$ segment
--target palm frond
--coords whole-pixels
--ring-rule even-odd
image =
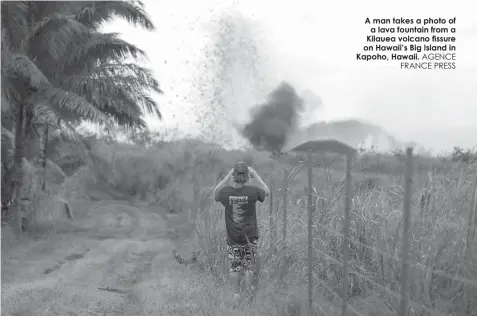
[[[132,102],[133,102],[140,105],[140,106],[147,114],[152,115],[158,118],[158,119],[162,119],[162,115],[159,109],[159,105],[158,104],[152,97],[147,94],[143,92],[136,92],[134,93],[130,93],[128,94]]]
[[[160,88],[159,82],[155,78],[151,70],[147,68],[131,63],[111,63],[102,65],[101,70],[108,75],[121,75],[125,78],[130,78],[134,77],[137,83],[140,83],[143,89],[147,89],[153,91],[157,93],[162,94],[163,92]]]
[[[6,56],[2,55],[2,68],[4,67],[5,75],[14,78],[20,79],[31,87],[38,89],[49,85],[49,80],[43,73],[29,57],[23,54],[17,53],[12,53]]]
[[[85,41],[82,45],[78,45],[76,49],[69,54],[65,59],[63,73],[68,74],[77,73],[81,70],[85,70],[85,67],[90,67],[85,71],[91,72],[98,61],[123,60],[131,57],[136,60],[142,57],[147,58],[146,53],[138,47],[119,38],[117,33],[96,33],[92,35],[91,40]]]
[[[64,78],[60,78],[59,83],[62,89],[75,93],[84,97],[87,99],[92,99],[94,95],[112,95],[117,90],[117,86],[116,82],[113,77],[100,78],[96,77],[96,78],[89,75],[82,76],[69,76]]]
[[[76,10],[76,6],[70,1],[30,1],[28,4],[28,16],[31,21],[39,21],[48,16],[53,16],[57,14],[61,14],[72,15],[73,17]]]
[[[146,56],[145,52],[136,46],[121,39],[117,33],[98,33],[98,28],[102,23],[118,17],[152,31],[154,26],[144,10],[143,4],[138,1],[95,1],[70,3],[65,1],[61,3],[61,7],[46,3],[24,2],[17,7],[13,5],[6,9],[19,12],[7,22],[3,20],[7,16],[2,12],[2,111],[15,110],[16,96],[24,98],[29,94],[26,100],[28,115],[32,123],[45,122],[59,129],[70,129],[73,124],[86,120],[101,124],[112,122],[126,128],[145,128],[146,124],[142,116],[146,113],[162,118],[158,105],[148,93],[163,93],[151,70],[132,63],[121,63],[128,59],[137,60]],[[24,35],[21,41],[13,41],[11,25],[19,25]]]
[[[99,124],[100,127],[104,128],[112,125],[116,127],[119,127],[128,131],[137,129],[138,130],[142,130],[147,128],[146,122],[140,117],[134,118],[127,116],[122,115],[118,112],[116,108],[110,107],[104,111],[110,119],[108,122],[109,125],[103,124]]]
[[[82,6],[78,10],[76,17],[77,20],[87,26],[93,29],[97,29],[104,23],[110,21],[115,18],[121,18],[136,26],[140,26],[151,31],[156,30],[150,18],[144,9],[142,2],[136,1],[87,1],[81,2]]]
[[[147,124],[146,123],[141,117],[133,118],[125,116],[117,115],[119,114],[115,112],[114,108],[110,108],[110,115],[113,122],[119,127],[126,130],[126,131],[137,130],[143,130],[147,128]]]
[[[147,96],[142,86],[135,82],[135,78],[131,76],[124,77],[119,75],[100,76],[96,73],[96,77],[87,77],[89,76],[63,78],[61,82],[61,87],[66,90],[71,91],[82,96],[94,105],[101,111],[110,115],[117,122],[121,125],[128,124],[132,126],[142,124],[142,119],[139,118],[143,115],[143,109],[161,118],[161,113],[157,110],[157,105],[153,99]],[[120,123],[123,121],[127,123]]]
[[[94,122],[103,122],[107,119],[105,115],[84,98],[74,93],[65,91],[57,88],[47,88],[39,91],[31,96],[27,102],[30,107],[34,109],[34,116],[43,119],[51,124],[59,126],[62,119],[66,122],[70,121],[74,121],[74,119],[65,119],[71,116]]]
[[[120,76],[111,77],[113,76],[95,77],[89,77],[85,76],[83,77],[72,77],[66,78],[61,81],[61,85],[62,89],[75,93],[82,96],[90,102],[94,103],[95,100],[101,100],[100,102],[105,102],[104,100],[110,101],[108,106],[113,106],[118,100],[116,99],[121,99],[123,94],[127,93],[126,91],[130,90],[130,86],[127,85],[128,81]],[[140,116],[142,113],[141,108],[135,105],[131,107],[121,109],[121,103],[118,103],[119,111],[129,116]],[[134,88],[136,85],[130,80],[129,82]],[[140,92],[142,90],[132,90]],[[102,110],[101,106],[97,107]]]
[[[112,95],[104,95],[97,98],[95,104],[101,111],[109,113],[116,113],[122,117],[127,117],[134,120],[141,117],[142,113],[141,109],[137,103],[132,102],[131,98],[128,97],[126,92],[118,90],[116,94]],[[114,108],[114,112],[111,112],[110,108]]]
[[[119,107],[118,109],[122,112],[131,115],[133,110],[139,116],[145,113],[155,116],[160,119],[163,117],[159,109],[157,102],[153,100],[150,96],[142,91],[127,89],[127,87],[122,88],[117,90],[114,96],[107,96],[108,99],[112,101]]]
[[[98,65],[92,72],[83,71],[81,75],[67,76],[61,76],[59,83],[63,89],[76,93],[80,95],[85,94],[91,94],[96,91],[99,94],[113,94],[115,90],[125,88],[129,90],[153,92],[160,94],[162,93],[158,82],[154,77],[149,69],[132,64],[125,64],[123,65],[119,64]]]
[[[1,1],[1,18],[2,40],[2,50],[4,46],[10,46],[14,50],[20,50],[21,44],[27,33],[27,17],[28,7],[25,2],[15,1]]]
[[[80,95],[84,94],[89,95],[93,93],[102,94],[114,94],[119,89],[127,88],[129,90],[154,92],[161,93],[161,90],[157,87],[157,83],[154,78],[144,78],[147,80],[130,75],[129,76],[110,73],[99,68],[96,72],[78,76],[67,76],[59,78],[58,82],[62,89],[76,93]]]
[[[70,49],[80,41],[87,41],[89,38],[90,32],[87,27],[73,18],[73,16],[67,16],[59,14],[51,16],[45,16],[42,20],[35,23],[28,37],[27,42],[28,46],[27,51],[30,56],[37,56],[40,58],[50,58],[54,60],[58,60],[68,53]]]
[[[36,104],[32,110],[34,121],[33,119],[33,123],[44,123],[49,125],[55,128],[55,129],[59,129],[61,125],[61,122],[63,119],[62,115],[57,111],[53,108],[46,104]]]

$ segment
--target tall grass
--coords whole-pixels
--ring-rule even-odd
[[[472,315],[477,313],[477,247],[475,239],[469,240],[467,236],[476,222],[469,222],[469,212],[475,212],[475,205],[471,210],[472,196],[475,191],[476,166],[461,166],[444,175],[417,174],[414,179],[410,259],[411,263],[411,282],[408,292],[411,298],[410,315],[424,315],[432,310],[447,315]],[[364,314],[385,315],[395,315],[398,307],[400,284],[400,243],[402,231],[401,205],[403,197],[403,178],[390,175],[383,185],[360,190],[357,183],[352,202],[352,210],[350,266],[351,266],[349,295],[356,310]],[[296,184],[290,190],[301,192],[302,196],[295,201],[288,202],[289,224],[285,246],[275,251],[272,243],[273,229],[280,231],[283,223],[281,201],[278,189],[274,195],[274,214],[272,223],[268,222],[268,205],[263,205],[259,211],[261,236],[259,244],[261,263],[261,304],[268,302],[271,308],[286,295],[292,295],[295,288],[305,289],[306,261],[307,257],[306,246],[305,191],[300,187],[305,181],[292,182]],[[330,177],[327,171],[319,170],[314,182],[315,202],[313,233],[314,269],[316,301],[339,302],[343,278],[341,262],[343,258],[341,230],[343,201],[342,183],[339,177]],[[198,242],[206,254],[207,261],[216,274],[226,272],[223,210],[213,209],[200,214],[196,218]],[[273,182],[284,187],[283,175],[267,170]],[[432,197],[428,204],[419,204],[419,198],[425,189]],[[301,171],[296,178],[304,180],[305,174]],[[300,299],[300,308],[304,310],[306,302]]]

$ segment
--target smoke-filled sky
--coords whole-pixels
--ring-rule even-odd
[[[213,80],[217,73],[204,66],[204,51],[216,42],[214,35],[217,17],[222,12],[234,12],[242,16],[240,26],[255,36],[256,54],[254,80],[250,79],[250,71],[237,67],[230,67],[228,84],[233,91],[224,102],[224,115],[230,122],[230,130],[234,130],[231,123],[246,120],[250,108],[264,101],[267,95],[282,81],[290,82],[297,91],[310,90],[322,99],[324,110],[316,113],[317,119],[336,120],[347,118],[359,118],[381,126],[402,140],[415,141],[429,148],[446,151],[454,146],[472,147],[477,145],[477,60],[474,55],[477,50],[477,21],[474,0],[450,1],[431,0],[411,1],[354,0],[321,2],[310,0],[296,0],[291,3],[285,1],[257,0],[203,0],[199,1],[177,0],[144,0],[145,5],[157,28],[157,32],[152,33],[131,27],[122,21],[115,21],[106,26],[106,31],[121,32],[125,39],[139,46],[148,53],[151,67],[160,81],[165,94],[158,97],[164,117],[163,121],[148,120],[149,126],[154,129],[178,125],[183,131],[192,132],[197,129],[196,119],[191,113],[208,102],[196,90],[213,89],[205,83]],[[400,70],[397,64],[372,63],[356,60],[355,56],[365,42],[369,27],[364,24],[366,18],[390,18],[394,17],[421,18],[432,17],[457,18],[457,70],[449,71]]]

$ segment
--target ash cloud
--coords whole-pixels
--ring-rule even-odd
[[[297,93],[294,87],[286,82],[282,82],[269,94],[265,103],[256,106],[251,109],[251,120],[241,128],[240,132],[255,148],[268,151],[274,153],[280,153],[286,142],[289,136],[297,130],[299,122],[300,114],[304,109],[304,104],[303,100]]]
[[[355,119],[341,120],[330,122],[320,121],[317,117],[320,111],[324,106],[321,98],[310,91],[305,91],[299,95],[293,86],[284,81],[269,94],[265,103],[254,106],[250,112],[251,120],[243,126],[234,125],[255,149],[269,151],[276,157],[281,154],[285,145],[319,137],[330,137],[346,142],[353,146],[361,147],[365,143],[387,147],[395,147],[399,142],[390,134],[381,127]]]

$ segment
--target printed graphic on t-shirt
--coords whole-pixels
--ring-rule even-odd
[[[242,205],[244,205],[248,203],[248,196],[229,196],[229,203],[232,207],[233,214],[232,216],[234,223],[238,224],[242,223],[244,218],[243,216],[244,210],[242,209]]]

